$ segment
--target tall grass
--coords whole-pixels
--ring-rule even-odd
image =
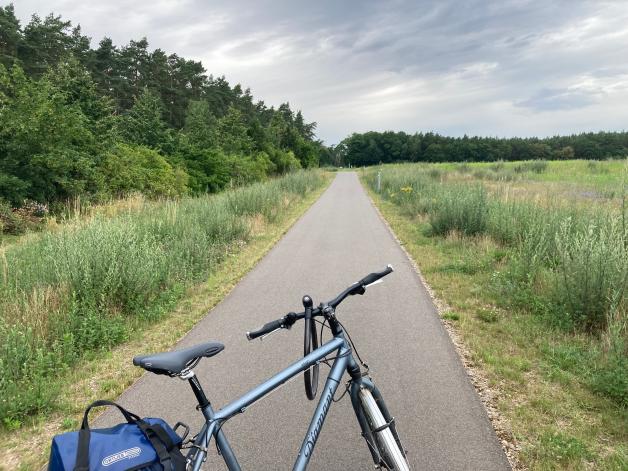
[[[486,193],[483,186],[479,185],[469,186],[456,185],[450,187],[445,191],[441,191],[438,198],[431,207],[430,216],[430,221],[434,234],[445,235],[453,231],[457,231],[465,235],[471,236],[485,233],[488,225],[489,208]]]
[[[26,415],[52,408],[55,402],[56,377],[91,350],[108,348],[126,339],[134,323],[155,319],[169,309],[187,286],[205,279],[237,244],[250,238],[252,224],[261,218],[268,223],[280,218],[289,204],[322,185],[324,180],[320,173],[311,171],[295,173],[269,182],[256,184],[217,195],[162,202],[145,202],[141,210],[126,211],[111,217],[99,215],[70,224],[59,231],[46,233],[37,239],[10,247],[0,254],[0,415],[5,426],[13,426]]]
[[[445,178],[435,181],[424,167],[386,167],[381,174],[381,196],[399,205],[408,216],[424,215],[429,222],[432,235],[445,235],[453,231],[466,236],[489,236],[507,252],[507,264],[496,279],[504,301],[518,308],[541,315],[555,326],[585,332],[596,338],[608,339],[603,361],[589,381],[598,389],[624,405],[628,404],[627,339],[628,231],[625,223],[625,208],[619,211],[599,208],[589,209],[561,204],[538,205],[530,201],[488,195],[480,182],[454,183]],[[520,171],[545,172],[548,163],[538,162]],[[376,177],[372,173],[367,179],[372,188],[376,189]]]

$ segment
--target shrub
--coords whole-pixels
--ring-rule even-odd
[[[26,231],[27,227],[26,221],[17,213],[13,211],[12,207],[7,203],[0,199],[0,234],[5,234],[18,235],[22,234]]]
[[[614,220],[605,220],[603,225],[597,226],[592,223],[583,231],[573,230],[571,220],[566,220],[556,235],[556,247],[559,257],[556,269],[557,273],[555,280],[555,294],[558,303],[562,305],[575,323],[589,330],[603,330],[607,325],[609,316],[613,316],[614,311],[625,307],[625,298],[628,279],[628,254],[626,250],[628,242],[624,228]]]
[[[529,171],[531,171],[535,173],[542,173],[546,171],[548,166],[548,162],[544,160],[538,160],[536,161],[530,162],[528,165]]]
[[[118,144],[104,156],[101,165],[101,170],[107,190],[114,196],[123,196],[136,191],[142,192],[150,197],[171,197],[185,194],[188,175],[181,169],[172,167],[164,157],[154,150],[140,145]]]
[[[301,168],[301,164],[292,151],[281,151],[283,150],[272,148],[274,149],[269,149],[268,154],[270,159],[274,165],[274,171],[279,174],[283,174],[291,172],[297,170]]]
[[[454,230],[458,231],[465,235],[477,235],[486,232],[488,220],[488,207],[486,193],[483,186],[453,186],[441,194],[439,199],[432,209],[430,215],[430,222],[434,234],[444,235]]]
[[[547,161],[543,160],[535,160],[537,161],[524,162],[516,165],[513,168],[516,173],[523,173],[527,172],[542,173],[546,171],[548,165]]]

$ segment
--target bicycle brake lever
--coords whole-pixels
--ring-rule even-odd
[[[384,280],[381,278],[369,284],[364,286],[366,288],[370,287],[377,284],[383,283]]]
[[[260,342],[261,341],[273,334],[283,329],[284,329],[284,327],[280,327],[264,335],[259,337]]]

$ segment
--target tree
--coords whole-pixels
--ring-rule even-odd
[[[189,142],[193,145],[203,148],[209,148],[214,147],[217,143],[217,120],[211,112],[209,108],[209,103],[204,100],[194,100],[189,103],[186,114],[185,123],[183,131]]]
[[[163,119],[163,106],[159,97],[148,89],[144,88],[134,102],[133,106],[122,119],[120,133],[128,142],[145,146],[155,149],[160,149],[167,145],[169,138],[166,125]]]
[[[575,154],[573,147],[569,146],[566,146],[561,149],[554,152],[554,156],[556,159],[563,160],[569,160],[574,158]]]
[[[35,14],[23,29],[16,17],[13,5],[0,8],[0,109],[0,195],[17,205],[26,198],[52,202],[79,195],[97,199],[112,192],[120,193],[131,187],[152,195],[173,193],[141,183],[147,165],[158,175],[171,175],[163,163],[167,164],[180,182],[186,180],[195,191],[217,191],[227,185],[262,179],[271,174],[317,165],[321,155],[328,156],[326,149],[314,136],[316,123],[307,123],[301,111],[294,113],[287,102],[275,109],[255,100],[250,90],[238,84],[231,86],[224,77],[207,76],[202,63],[157,49],[151,51],[146,37],[117,47],[110,38],[103,38],[93,50],[91,39],[83,34],[81,27],[52,14],[41,18]],[[112,174],[114,168],[129,178],[118,181]]]
[[[305,123],[301,110],[299,110],[295,116],[294,120],[294,124],[297,131],[303,138],[309,140],[313,140],[315,136],[314,132],[318,123],[312,122],[314,123]]]
[[[55,69],[51,69],[46,73],[46,78],[65,95],[68,104],[78,104],[82,112],[89,120],[92,131],[98,134],[97,138],[101,141],[106,138],[112,128],[115,121],[113,117],[114,107],[111,99],[100,94],[88,70],[74,57],[70,56],[67,60],[62,60]]]
[[[94,57],[91,70],[92,70],[94,80],[100,93],[112,98],[118,112],[122,110],[120,100],[119,90],[122,79],[119,72],[119,65],[118,61],[119,53],[117,49],[110,38],[105,38],[100,41],[99,46],[94,52]]]
[[[15,15],[13,4],[9,4],[7,7],[0,7],[0,64],[10,67],[16,60],[18,53],[18,46],[22,40],[22,36],[19,22]]]
[[[98,143],[90,129],[89,120],[83,113],[78,103],[69,100],[66,92],[58,87],[47,76],[35,81],[28,78],[20,67],[14,66],[9,72],[0,65],[0,95],[4,97],[0,119],[0,170],[19,186],[23,191],[0,195],[17,203],[26,198],[47,202],[77,196],[85,192],[97,192],[98,180],[94,172],[95,158],[99,151]]]
[[[135,104],[135,98],[141,94],[147,85],[149,55],[148,50],[148,42],[146,38],[143,38],[138,41],[131,40],[128,45],[121,49],[118,56],[118,64],[121,79],[118,84],[118,88],[117,92],[122,109],[128,109]]]
[[[247,132],[247,129],[243,121],[241,112],[232,105],[228,110],[226,115],[218,120],[217,127],[217,143],[224,152],[228,154],[250,154],[252,150],[252,141]]]
[[[39,16],[33,15],[31,20],[24,29],[23,34],[23,40],[19,43],[18,50],[18,55],[24,66],[24,69],[29,76],[38,77],[44,74],[48,68],[56,65],[63,56],[68,54],[72,44],[72,38],[67,34],[72,24],[68,21],[63,21],[60,16],[55,16],[50,14],[42,21]]]

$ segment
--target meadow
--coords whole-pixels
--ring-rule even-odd
[[[594,162],[580,161],[547,162],[543,161],[443,164],[398,164],[369,169],[363,175],[375,200],[439,297],[449,306],[442,316],[462,337],[473,361],[480,365],[492,387],[499,391],[497,407],[509,422],[514,441],[519,442],[521,464],[534,469],[552,469],[557,466],[572,469],[589,468],[620,469],[628,464],[627,435],[628,378],[627,289],[628,281],[628,233],[625,194],[628,177],[626,160]]]
[[[16,240],[0,249],[0,363],[0,422],[5,429],[18,429],[27,418],[53,411],[58,407],[66,373],[94,353],[106,351],[123,342],[170,313],[190,287],[207,280],[226,258],[240,252],[260,227],[277,224],[289,209],[328,181],[320,171],[300,171],[283,177],[214,195],[174,200],[150,201],[141,198],[119,202],[113,211],[94,211],[54,228]]]

